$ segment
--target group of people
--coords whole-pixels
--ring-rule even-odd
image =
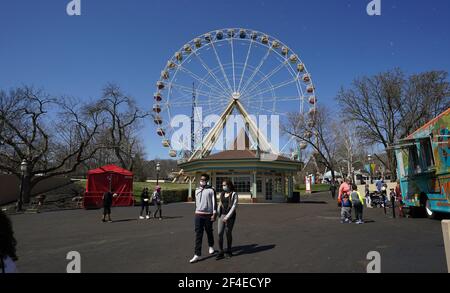
[[[356,185],[351,183],[349,179],[347,179],[340,185],[339,189],[338,204],[341,208],[341,223],[352,223],[352,207],[355,212],[355,224],[363,224],[364,222],[363,217],[363,213],[364,197],[359,193]]]
[[[203,235],[206,231],[209,250],[208,251],[210,255],[215,254],[214,244],[213,223],[217,220],[218,239],[219,249],[216,259],[219,260],[232,257],[232,233],[236,219],[236,212],[238,201],[238,195],[231,180],[224,180],[222,183],[222,191],[219,197],[219,202],[217,203],[216,191],[209,183],[210,175],[204,174],[200,177],[199,186],[195,191],[195,242],[194,257],[190,259],[190,263],[198,262],[201,259]],[[159,220],[162,220],[161,199],[161,187],[157,185],[151,197],[148,188],[144,188],[141,197],[141,209],[139,219],[151,219],[151,213],[149,209],[150,202],[153,202],[156,208],[154,215],[155,219],[159,211]],[[109,191],[104,193],[103,198],[103,222],[112,222],[111,217],[111,210],[113,199],[118,195]],[[225,235],[227,239],[227,246],[224,250],[224,239]]]
[[[202,252],[203,233],[206,232],[209,249],[208,251],[210,255],[215,254],[214,243],[213,224],[217,219],[218,225],[219,251],[216,257],[217,260],[232,257],[232,233],[236,218],[236,212],[238,201],[238,195],[231,180],[224,180],[222,183],[222,191],[220,194],[220,200],[217,205],[216,192],[213,187],[209,184],[209,175],[203,174],[200,179],[199,186],[195,191],[195,242],[194,257],[190,259],[190,263],[198,262],[201,258]],[[227,238],[227,249],[224,251],[224,234]]]
[[[162,220],[162,211],[161,207],[162,203],[161,188],[158,184],[155,189],[152,195],[150,197],[149,190],[147,187],[143,189],[141,196],[141,209],[139,219],[151,219],[151,213],[149,209],[150,202],[152,202],[156,209],[154,213],[154,218],[156,218],[159,211],[159,220]],[[116,193],[112,193],[111,191],[108,191],[103,194],[102,200],[103,202],[103,214],[102,221],[104,222],[109,221],[107,222],[112,222],[111,215],[111,208],[113,203],[113,199],[118,196]],[[143,215],[145,209],[145,218]]]
[[[355,224],[364,224],[363,215],[364,201],[367,208],[372,208],[372,201],[368,182],[365,186],[365,196],[361,195],[356,185],[351,183],[351,179],[347,178],[341,183],[335,181],[331,183],[330,188],[332,198],[335,199],[337,189],[338,191],[338,206],[341,207],[341,223],[353,223],[351,213],[353,208],[355,212]],[[389,196],[394,208],[398,207],[400,217],[404,216],[402,209],[403,202],[399,183],[398,180],[395,188],[391,188]],[[388,186],[381,177],[375,184],[378,193],[381,197],[381,206],[386,208],[387,200],[387,194]]]
[[[145,209],[145,219],[150,219],[152,214],[150,210],[149,209],[150,202],[153,202],[153,204],[156,208],[156,209],[153,216],[156,220],[157,214],[159,211],[159,220],[163,219],[162,218],[162,211],[161,206],[162,202],[161,197],[161,188],[158,184],[158,186],[156,186],[154,191],[152,195],[150,197],[149,190],[146,186],[142,192],[141,197],[141,209],[139,219],[144,219],[144,218],[143,214]]]

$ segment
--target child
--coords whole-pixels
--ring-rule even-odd
[[[341,223],[350,223],[352,222],[351,213],[352,204],[348,193],[344,192],[341,196]]]
[[[368,208],[372,208],[371,203],[370,192],[370,188],[368,182],[365,186],[365,190],[366,206]]]
[[[355,210],[356,224],[363,224],[363,207],[364,199],[357,190],[357,187],[354,183],[352,186],[352,192],[350,195],[350,200]]]

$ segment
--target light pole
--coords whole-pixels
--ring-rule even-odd
[[[370,183],[373,184],[372,169],[372,155],[370,154],[368,154],[369,167]]]
[[[157,185],[159,185],[159,173],[161,169],[159,161],[156,165],[157,180]]]
[[[16,208],[16,211],[19,212],[23,210],[23,190],[24,178],[26,174],[28,167],[28,162],[24,159],[21,164],[20,166],[21,176],[20,191],[18,200]]]

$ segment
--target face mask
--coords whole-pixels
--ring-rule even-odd
[[[223,190],[226,192],[230,191],[229,190],[229,187],[227,186],[223,186]]]

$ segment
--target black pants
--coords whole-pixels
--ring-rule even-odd
[[[201,256],[202,243],[204,230],[205,230],[207,235],[209,247],[213,247],[214,243],[213,228],[213,223],[211,220],[212,215],[195,215],[195,231],[196,235],[195,244],[195,255],[200,256]]]
[[[146,216],[149,215],[149,206],[148,202],[142,201],[141,204],[141,210],[140,215],[141,217],[145,208],[145,214]]]
[[[360,203],[356,203],[353,205],[355,212],[355,217],[357,221],[362,221],[363,219],[363,204],[359,202]]]

